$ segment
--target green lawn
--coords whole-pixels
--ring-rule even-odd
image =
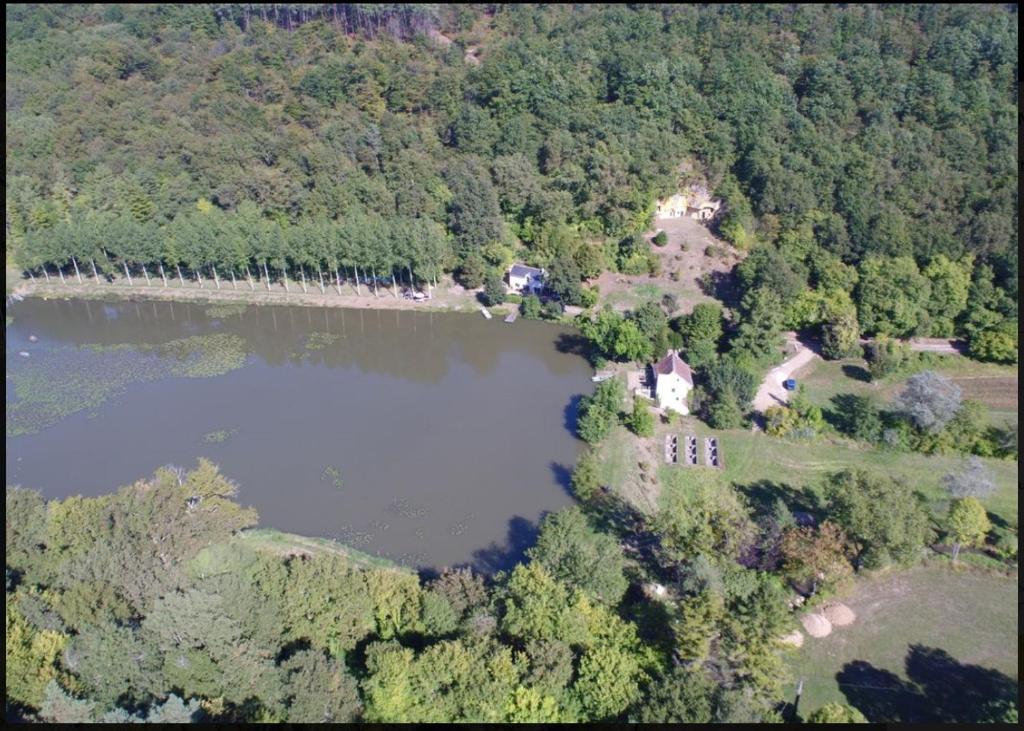
[[[818,489],[828,473],[853,467],[875,470],[903,479],[923,493],[937,511],[943,511],[947,497],[940,481],[944,475],[960,468],[964,460],[956,456],[930,456],[914,453],[897,453],[838,440],[791,440],[738,430],[723,432],[698,427],[695,433],[699,436],[718,436],[725,477],[757,500],[763,492]],[[1018,466],[1016,462],[996,459],[983,459],[994,475],[997,485],[996,493],[984,501],[988,510],[1015,527],[1017,523],[1017,482]],[[762,482],[764,489],[752,487]]]
[[[329,553],[344,557],[353,565],[360,568],[388,568],[400,571],[410,571],[386,559],[369,555],[330,539],[297,535],[268,528],[256,528],[243,531],[231,540],[255,549],[268,551],[279,554],[314,555]]]
[[[855,623],[820,639],[806,637],[803,648],[791,652],[788,659],[794,682],[805,681],[799,711],[803,717],[827,702],[849,703],[859,708],[871,721],[926,720],[983,720],[985,700],[1015,695],[1018,657],[1016,576],[1009,578],[972,570],[956,571],[948,567],[929,565],[860,580],[841,599],[858,615]]]
[[[612,431],[599,452],[598,469],[599,478],[603,484],[616,487],[622,485],[628,478],[631,470],[636,470],[636,440],[625,427],[619,426]]]

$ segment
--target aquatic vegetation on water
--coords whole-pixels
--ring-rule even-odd
[[[238,303],[223,303],[208,306],[204,309],[204,313],[211,318],[224,318],[242,314],[247,309],[247,305]]]
[[[220,430],[204,434],[203,437],[203,442],[215,444],[224,442],[237,433],[238,429],[232,429],[228,430]]]
[[[338,341],[341,336],[323,332],[313,332],[308,337],[305,344],[306,351],[316,351],[324,349]]]
[[[408,500],[404,498],[395,498],[388,507],[384,508],[386,512],[406,518],[412,519],[425,518],[428,514],[427,507],[415,506]]]
[[[6,373],[10,387],[6,408],[6,436],[11,437],[38,432],[77,412],[96,409],[107,400],[121,394],[129,385],[173,376],[186,377],[210,377],[224,374],[243,366],[247,358],[244,339],[236,335],[214,334],[195,336],[156,345],[106,344],[88,344],[76,347],[37,348],[31,360],[18,358],[15,353],[7,352]]]
[[[161,376],[163,370],[158,356],[127,351],[61,348],[47,351],[36,351],[38,357],[28,361],[15,362],[9,353],[7,361],[7,378],[12,385],[13,399],[6,402],[6,435],[10,437],[37,432],[60,421],[67,416],[80,411],[97,409],[103,402],[120,393],[131,383],[152,380]]]
[[[336,488],[342,488],[343,484],[340,471],[338,468],[332,465],[325,467],[321,476],[321,480],[331,479],[332,482]]]
[[[245,340],[237,335],[221,333],[188,337],[159,345],[153,348],[162,355],[177,358],[179,362],[171,365],[171,375],[187,377],[210,377],[224,374],[242,367],[246,361]]]
[[[78,349],[96,353],[132,352],[138,349],[145,349],[144,346],[135,346],[127,343],[115,344],[108,344],[91,343],[78,345]]]

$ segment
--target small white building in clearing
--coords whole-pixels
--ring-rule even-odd
[[[663,359],[654,364],[653,369],[655,381],[654,394],[660,408],[665,409],[670,409],[682,415],[688,414],[687,395],[693,387],[693,378],[691,369],[681,358],[676,350],[671,350]]]
[[[545,269],[532,267],[520,264],[514,264],[510,269],[508,273],[508,279],[509,289],[515,293],[524,294],[537,294],[542,290],[545,273]]]

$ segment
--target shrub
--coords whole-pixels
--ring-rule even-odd
[[[483,285],[486,274],[485,262],[479,254],[473,253],[466,257],[459,270],[459,279],[462,286],[468,289],[475,289]]]
[[[562,304],[555,300],[548,300],[543,303],[542,311],[545,318],[557,320],[562,316],[564,309]]]
[[[868,723],[866,717],[857,709],[848,705],[833,702],[825,705],[815,711],[808,717],[807,722],[813,724],[837,724],[860,723]]]
[[[663,247],[668,243],[668,239],[667,234],[663,231],[659,231],[652,239],[652,243],[659,247]]]
[[[649,437],[653,435],[654,431],[654,418],[643,399],[635,397],[632,412],[627,418],[626,426],[639,437]]]
[[[826,489],[830,517],[841,525],[856,543],[861,564],[868,568],[877,568],[893,562],[907,564],[919,557],[931,534],[930,514],[924,499],[906,483],[885,476],[858,469],[849,469],[831,476]]]
[[[726,386],[714,396],[713,400],[707,408],[707,420],[712,427],[720,429],[738,428],[742,426],[744,414],[734,390],[731,386]]]
[[[484,287],[483,297],[485,304],[490,306],[502,304],[505,300],[506,295],[504,282],[500,273],[493,270],[486,275]]]
[[[1000,527],[996,527],[992,532],[994,550],[1003,559],[1009,561],[1016,562],[1018,558],[1018,538],[1017,534],[1005,528]]]
[[[1018,342],[1016,328],[1011,331],[1007,329],[996,329],[984,331],[971,338],[969,346],[970,355],[979,360],[1006,363],[1016,363],[1018,359]]]
[[[580,295],[579,302],[583,308],[589,308],[594,306],[597,302],[599,293],[597,287],[590,288],[583,288]]]
[[[910,378],[904,389],[894,401],[893,405],[896,411],[902,414],[912,422],[917,429],[934,433],[940,432],[953,418],[961,406],[961,388],[948,379],[932,371],[926,371]]]
[[[616,377],[599,383],[594,393],[582,399],[578,410],[577,431],[580,437],[591,444],[596,444],[605,438],[618,421],[619,411],[624,394],[624,386]]]
[[[600,485],[596,458],[593,451],[587,450],[580,458],[572,473],[571,482],[573,493],[579,500],[584,501],[592,499],[598,492]]]
[[[525,319],[541,319],[542,313],[542,305],[540,300],[536,295],[532,294],[522,299],[520,310]]]
[[[868,364],[868,369],[873,380],[880,380],[898,371],[907,361],[909,352],[905,345],[889,338],[884,336],[878,336],[876,339],[866,344],[864,348],[865,359]]]
[[[771,436],[783,436],[793,431],[797,426],[799,421],[799,417],[794,410],[783,406],[772,406],[767,409],[764,414],[765,420],[765,433]]]
[[[646,266],[647,272],[650,277],[656,277],[661,274],[662,268],[661,260],[653,251],[649,251],[646,257]]]

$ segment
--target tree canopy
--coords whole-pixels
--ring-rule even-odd
[[[741,343],[758,355],[802,295],[855,293],[856,312],[839,307],[817,322],[844,353],[852,326],[871,334],[970,335],[981,358],[1011,358],[1007,337],[1017,309],[1017,27],[1015,10],[997,6],[623,6],[339,4],[11,6],[6,11],[8,105],[6,198],[8,251],[27,271],[92,263],[101,271],[182,266],[199,277],[256,268],[273,277],[338,270],[359,280],[406,270],[421,283],[455,269],[482,283],[481,264],[498,265],[515,246],[532,263],[547,266],[564,302],[584,304],[580,281],[607,266],[642,274],[658,263],[645,237],[655,198],[681,189],[680,162],[689,161],[724,202],[717,233],[752,254],[740,271],[744,299]],[[632,346],[624,341],[618,354],[632,358]]]

